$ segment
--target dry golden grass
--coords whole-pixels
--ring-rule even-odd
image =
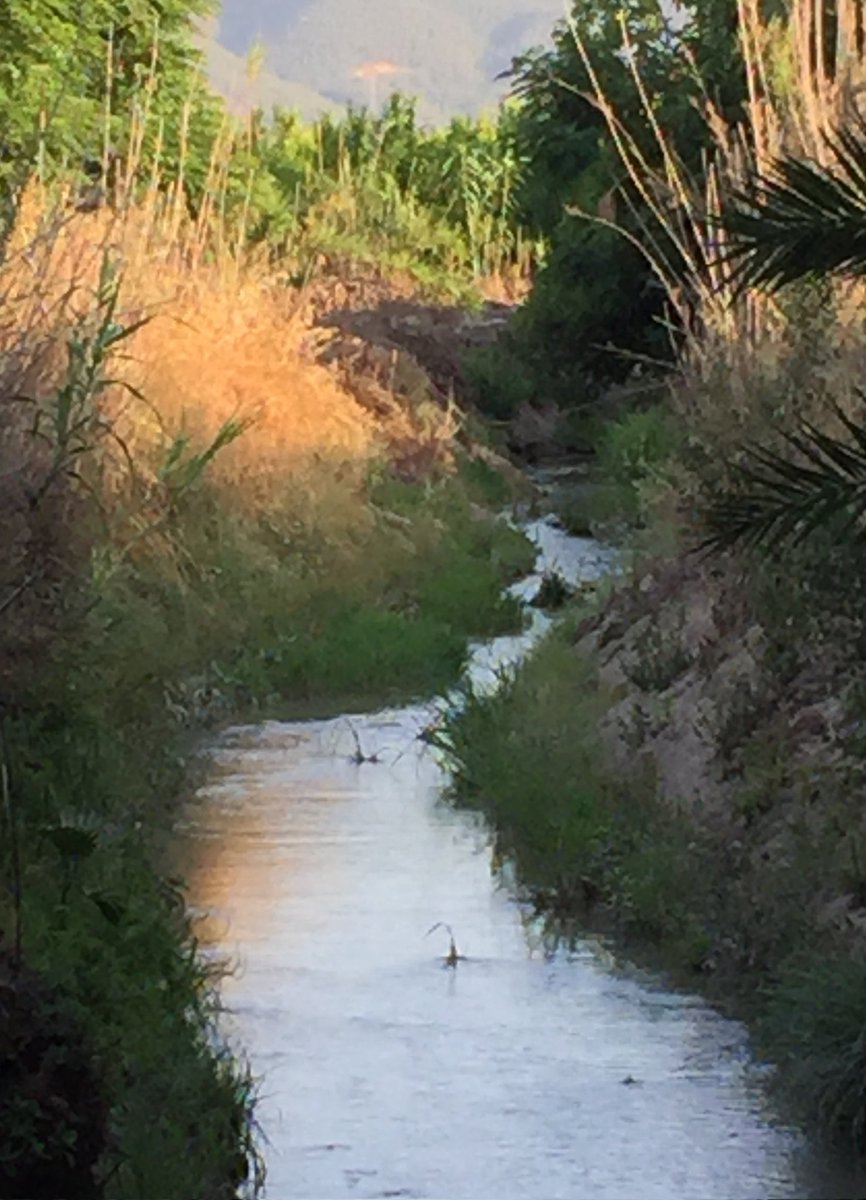
[[[360,465],[392,449],[404,459],[415,439],[422,458],[438,461],[456,429],[451,415],[417,403],[422,386],[413,386],[411,399],[398,386],[388,398],[389,382],[370,364],[321,364],[310,336],[311,307],[302,295],[271,278],[264,268],[211,238],[211,249],[205,249],[197,226],[178,227],[170,211],[144,208],[117,215],[107,209],[64,217],[47,217],[35,192],[24,201],[6,264],[0,268],[0,372],[4,395],[17,392],[44,397],[59,385],[64,367],[66,338],[73,321],[92,308],[102,262],[110,254],[121,279],[120,314],[125,325],[148,319],[122,347],[116,374],[141,392],[144,402],[114,388],[108,403],[111,421],[138,466],[158,464],[160,454],[180,432],[189,435],[191,445],[206,446],[229,419],[250,422],[246,433],[220,453],[213,469],[219,480],[237,485],[255,502],[277,481],[312,461]],[[375,385],[384,402],[371,405],[368,391]]]
[[[116,563],[147,556],[177,577],[193,566],[196,545],[207,537],[207,503],[216,502],[223,527],[247,528],[252,546],[263,529],[289,552],[297,535],[345,544],[376,519],[364,495],[372,464],[384,461],[402,478],[415,479],[449,469],[458,421],[453,410],[437,401],[423,373],[402,353],[394,362],[369,347],[340,351],[326,363],[308,296],[288,287],[218,234],[177,216],[177,204],[149,202],[137,209],[83,213],[62,205],[51,208],[36,188],[25,197],[0,270],[0,532],[6,549],[0,565],[0,614],[5,626],[0,678],[21,677],[20,666],[50,647],[75,605],[71,601],[96,551]],[[135,331],[115,344],[102,366],[102,378],[118,381],[95,389],[81,410],[87,415],[58,464],[56,422],[59,390],[69,383],[69,345],[76,332],[87,344],[100,334],[100,284],[108,260],[119,283],[116,322]],[[207,465],[208,496],[178,524],[164,468],[181,439],[186,457],[202,452],[234,421],[244,427]]]

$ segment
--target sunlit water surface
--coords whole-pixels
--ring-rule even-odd
[[[866,1187],[823,1159],[769,1110],[740,1025],[722,1018],[700,1001],[620,969],[591,938],[576,952],[549,954],[520,906],[492,875],[487,836],[477,821],[442,804],[443,772],[420,734],[436,715],[434,704],[348,718],[228,730],[213,751],[212,779],[185,817],[192,859],[191,896],[206,942],[238,964],[223,990],[234,1039],[246,1050],[261,1087],[259,1119],[267,1136],[268,1200],[409,1197],[437,1200],[749,1200],[864,1196]],[[594,578],[611,564],[601,547],[540,522],[529,528],[540,544],[539,568],[553,564],[572,581]],[[499,639],[475,649],[472,674],[492,687],[498,669],[518,657],[547,621],[538,612],[524,637]],[[425,933],[439,920],[451,924],[464,960],[455,971],[443,967],[447,933]],[[536,576],[518,589],[528,596],[539,583]],[[375,763],[354,762],[358,745]]]

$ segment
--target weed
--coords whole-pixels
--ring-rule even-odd
[[[682,616],[679,628],[663,629],[659,623],[651,618],[647,620],[645,628],[634,641],[633,651],[624,667],[625,674],[637,687],[646,692],[664,692],[692,665],[691,655],[682,640]]]
[[[550,610],[557,610],[563,607],[575,594],[575,589],[568,584],[556,570],[546,572],[543,576],[538,590],[532,601],[533,606]]]
[[[496,420],[506,420],[512,417],[525,405],[531,404],[535,398],[537,384],[522,362],[509,352],[507,344],[473,350],[465,356],[464,366],[470,398],[484,414]]]
[[[863,1027],[863,1014],[866,1003],[866,965],[862,958],[830,950],[806,949],[795,952],[781,964],[777,977],[769,988],[765,1012],[759,1024],[760,1046],[781,1066],[780,1082],[790,1103],[821,1128],[862,1151],[866,1148],[866,1038]]]
[[[621,929],[631,937],[676,948],[689,968],[700,967],[710,945],[695,897],[702,868],[683,823],[665,816],[655,797],[654,781],[636,772],[627,779],[612,779],[603,762],[595,730],[605,703],[594,688],[590,667],[567,650],[567,634],[560,626],[496,693],[469,696],[446,721],[443,740],[453,772],[453,800],[480,809],[491,822],[498,859],[513,859],[522,885],[534,895],[541,908],[565,918],[601,901],[611,908]]]

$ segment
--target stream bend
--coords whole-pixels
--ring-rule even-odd
[[[185,817],[193,866],[190,891],[204,942],[239,965],[223,987],[232,1032],[260,1081],[259,1119],[265,1133],[269,1200],[410,1197],[444,1200],[744,1200],[852,1195],[852,1185],[795,1133],[772,1119],[742,1029],[702,1003],[617,968],[604,948],[589,938],[573,952],[546,953],[523,910],[491,874],[488,837],[478,821],[441,803],[444,773],[420,734],[436,715],[432,704],[329,720],[230,729],[213,749],[211,779]],[[608,551],[542,520],[528,528],[539,544],[539,572],[554,567],[572,582],[595,578],[612,564]],[[494,685],[498,668],[517,660],[548,622],[535,610],[527,633],[474,647],[471,671],[477,682]],[[449,935],[428,928],[447,921],[467,961],[443,970]],[[540,582],[537,575],[517,586],[527,598]],[[378,762],[358,764],[357,745]]]

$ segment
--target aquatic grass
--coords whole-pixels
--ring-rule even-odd
[[[759,1046],[780,1068],[779,1089],[786,1104],[835,1138],[862,1152],[866,1151],[866,1028],[863,1021],[866,1010],[866,964],[862,957],[839,951],[806,948],[792,953],[780,966],[771,983],[765,989],[765,1003],[758,1024]]]
[[[483,694],[469,689],[445,720],[441,740],[453,772],[452,799],[481,811],[490,820],[499,855],[515,858],[521,879],[532,890],[562,897],[580,892],[580,879],[593,873],[609,831],[609,817],[600,798],[604,785],[590,738],[574,735],[582,723],[574,716],[577,706],[591,729],[589,675],[576,657],[568,656],[559,638],[549,638],[517,674],[504,679],[496,692]]]
[[[495,692],[467,692],[446,718],[438,738],[452,771],[451,799],[482,812],[490,823],[498,858],[513,861],[520,881],[542,911],[551,911],[564,918],[585,911],[589,904],[601,904],[624,935],[664,946],[691,969],[699,967],[710,945],[700,914],[702,859],[685,824],[668,818],[656,801],[654,783],[639,767],[616,775],[607,766],[597,730],[609,703],[597,686],[592,665],[575,654],[571,642],[575,617],[566,615],[514,674],[506,675]]]

